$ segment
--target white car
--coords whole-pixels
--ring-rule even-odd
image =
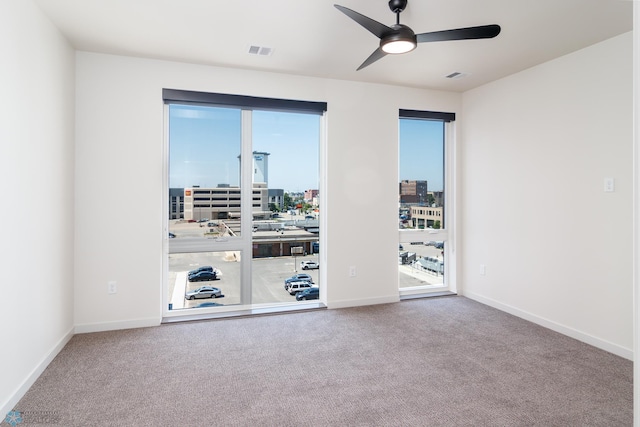
[[[204,298],[216,298],[222,296],[221,291],[219,288],[208,286],[203,286],[191,292],[185,293],[185,299],[190,300]]]
[[[303,270],[315,269],[319,269],[319,265],[317,262],[313,261],[302,261],[300,265]]]
[[[311,283],[307,281],[293,281],[295,282],[290,282],[286,290],[291,295],[295,295],[300,292],[312,287]]]

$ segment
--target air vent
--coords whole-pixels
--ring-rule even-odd
[[[248,53],[254,55],[266,56],[270,56],[272,54],[273,50],[272,48],[252,45],[250,47],[249,45]]]
[[[446,78],[453,79],[459,79],[468,76],[468,74],[460,72],[453,72],[446,76]]]

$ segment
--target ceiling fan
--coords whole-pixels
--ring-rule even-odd
[[[442,41],[493,38],[501,32],[500,26],[495,24],[415,34],[411,28],[400,23],[400,14],[406,7],[409,0],[390,0],[388,4],[392,12],[396,14],[396,24],[389,27],[350,9],[336,4],[334,6],[380,39],[380,46],[356,69],[358,71],[370,65],[388,54],[398,54],[410,52],[416,48],[417,43]]]

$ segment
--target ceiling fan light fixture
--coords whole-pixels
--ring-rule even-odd
[[[415,33],[407,26],[401,24],[397,24],[392,27],[393,31],[383,36],[380,40],[380,47],[382,51],[388,54],[401,54],[409,52],[415,49],[417,45],[417,39]]]
[[[381,48],[385,53],[390,54],[401,54],[409,52],[416,48],[416,44],[410,40],[393,40],[395,41],[390,41],[386,43],[381,43]]]

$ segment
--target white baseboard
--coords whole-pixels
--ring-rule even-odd
[[[80,324],[75,326],[75,333],[87,333],[109,331],[114,330],[129,329],[159,326],[161,323],[161,317],[156,318],[134,319],[133,320],[97,323],[85,324]]]
[[[74,330],[72,327],[54,346],[42,360],[37,365],[22,383],[9,398],[7,401],[3,402],[0,408],[0,421],[3,421],[8,413],[16,406],[19,401],[33,385],[38,378],[44,371],[51,362],[59,353],[74,335]]]
[[[571,328],[514,307],[483,296],[472,292],[465,291],[463,296],[508,313],[557,332],[593,346],[629,360],[633,360],[633,350],[618,345]]]
[[[398,294],[397,294],[384,297],[368,298],[364,298],[349,300],[331,301],[327,303],[327,308],[332,309],[353,307],[371,305],[380,304],[400,302],[400,298]]]

